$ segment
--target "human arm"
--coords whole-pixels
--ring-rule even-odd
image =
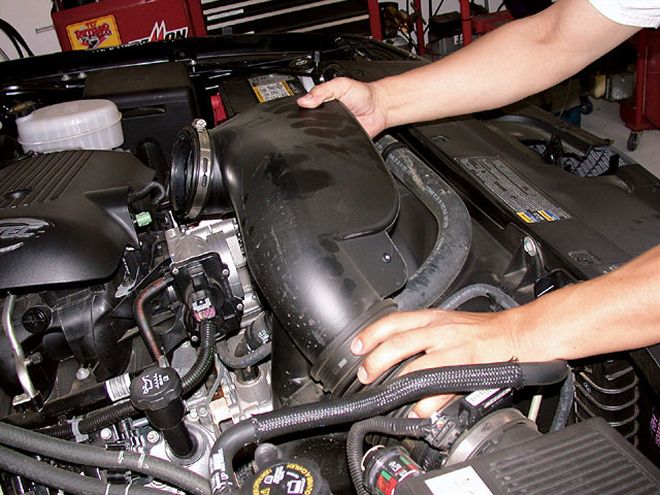
[[[610,20],[593,7],[587,0],[559,0],[549,8],[534,16],[514,21],[482,37],[459,51],[432,64],[395,76],[370,83],[360,83],[342,77],[316,87],[306,96],[298,99],[302,107],[313,108],[330,99],[338,99],[348,106],[372,137],[388,127],[496,108],[516,101],[545,89],[574,74],[636,32],[639,28],[622,25]]]
[[[504,361],[516,358],[522,362],[545,361],[556,359],[572,359],[638,348],[660,342],[660,245],[612,272],[589,281],[569,286],[548,294],[524,306],[497,313],[477,313],[451,312],[432,309],[406,313],[394,313],[365,328],[353,341],[352,351],[366,357],[357,376],[364,383],[370,383],[392,366],[419,353],[424,354],[406,365],[402,373],[426,368],[458,364]],[[432,398],[419,403],[414,409],[417,414],[427,416],[447,399]]]

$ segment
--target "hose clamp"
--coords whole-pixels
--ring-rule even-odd
[[[206,121],[202,119],[195,119],[192,123],[191,127],[197,138],[197,148],[195,168],[194,174],[195,178],[195,190],[192,205],[189,211],[186,215],[186,218],[191,220],[197,218],[201,212],[206,202],[209,193],[212,158],[211,142],[208,134]]]

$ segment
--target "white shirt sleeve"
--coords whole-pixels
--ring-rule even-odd
[[[605,16],[611,20],[620,24],[631,26],[650,28],[658,28],[660,25],[660,0],[589,0],[594,7]]]

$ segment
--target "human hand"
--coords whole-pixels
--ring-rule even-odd
[[[445,366],[509,361],[514,357],[529,361],[529,356],[521,356],[518,342],[512,325],[515,309],[497,313],[474,313],[429,309],[410,312],[392,313],[366,328],[354,338],[351,349],[354,354],[366,356],[358,372],[358,379],[364,384],[369,384],[394,365],[418,354],[422,355],[405,365],[400,374],[405,374],[417,370]],[[413,413],[420,417],[427,417],[451,400],[451,396],[437,396],[424,399],[414,406]]]
[[[340,101],[351,111],[368,134],[373,138],[387,127],[386,119],[379,96],[377,88],[373,83],[363,83],[344,77],[340,77],[316,86],[307,94],[296,100],[302,108],[315,108],[327,101],[336,99]]]

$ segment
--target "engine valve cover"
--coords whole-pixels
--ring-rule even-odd
[[[138,241],[127,205],[127,194],[129,187],[136,190],[153,180],[153,172],[130,154],[122,152],[100,151],[69,151],[34,156],[11,163],[0,171],[0,290],[45,285],[92,281],[107,278],[115,271],[127,245],[137,246]]]

